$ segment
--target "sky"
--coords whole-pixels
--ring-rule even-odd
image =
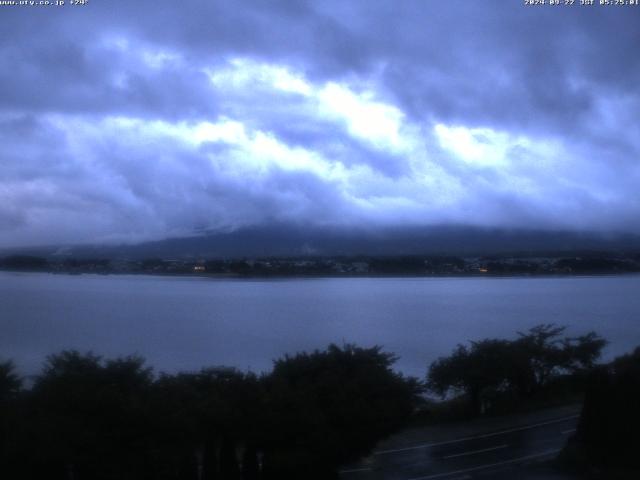
[[[59,244],[135,242],[272,224],[375,229],[451,224],[511,228],[640,233],[640,6],[525,6],[523,0],[449,1],[339,1],[229,0],[151,1],[89,0],[83,5],[45,6],[0,5],[0,247]]]

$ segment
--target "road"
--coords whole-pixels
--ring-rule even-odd
[[[517,476],[518,480],[545,478],[567,478],[552,472],[536,473],[532,465],[537,465],[555,457],[575,430],[578,418],[578,411],[562,410],[529,419],[535,421],[524,424],[520,422],[494,422],[493,426],[502,427],[487,431],[492,424],[471,425],[465,430],[458,429],[456,438],[435,441],[426,436],[423,441],[387,448],[383,446],[359,464],[346,467],[341,472],[341,479],[348,480],[457,480],[478,478],[491,479],[511,479]]]

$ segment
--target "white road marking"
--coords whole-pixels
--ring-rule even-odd
[[[550,450],[536,454],[526,456],[495,463],[454,471],[413,478],[408,480],[428,480],[472,472],[489,468],[511,464],[551,455],[560,452],[559,448],[554,450]]]
[[[340,474],[354,473],[358,472],[371,471],[371,468],[366,467],[364,468],[359,468],[344,470],[339,471]]]
[[[477,450],[451,455],[445,456],[441,458],[446,459],[447,459],[460,457],[465,456],[481,453],[492,451],[500,449],[507,448],[508,444]]]
[[[410,447],[382,450],[375,452],[371,455],[381,455],[406,451],[429,448],[439,446],[452,444],[476,439],[487,438],[513,432],[526,430],[556,423],[560,423],[572,419],[579,418],[578,414],[553,420],[538,423],[521,427],[518,427],[491,433],[473,436],[465,437],[448,441],[433,443],[422,444]]]
[[[568,429],[570,430],[565,430],[561,432],[562,435],[566,435],[572,433],[576,431],[576,429]]]

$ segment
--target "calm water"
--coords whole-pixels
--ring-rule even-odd
[[[203,278],[135,276],[75,276],[0,272],[0,358],[12,358],[25,374],[37,371],[46,355],[69,347],[111,356],[139,353],[159,370],[195,369],[205,365],[228,365],[256,371],[269,370],[272,360],[286,353],[325,347],[331,342],[354,342],[364,347],[379,344],[401,356],[396,367],[409,374],[424,376],[428,362],[448,352],[459,342],[487,337],[513,337],[515,332],[545,321],[568,325],[570,334],[595,330],[611,342],[606,351],[607,359],[640,345],[640,276],[535,278],[389,278],[258,280],[215,280]]]

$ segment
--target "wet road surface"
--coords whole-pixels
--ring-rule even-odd
[[[348,480],[458,480],[480,478],[522,478],[516,471],[538,463],[553,459],[565,445],[568,438],[575,430],[579,415],[576,413],[532,423],[504,428],[490,432],[474,433],[443,441],[421,442],[396,448],[379,449],[361,463],[341,470],[341,478]]]

